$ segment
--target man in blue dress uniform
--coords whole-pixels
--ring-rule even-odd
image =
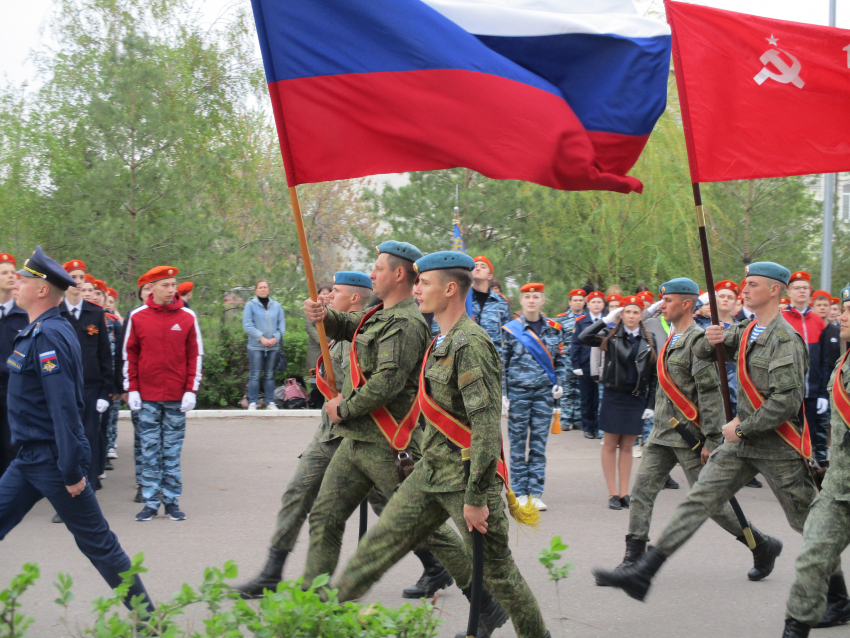
[[[20,332],[7,363],[10,373],[8,392],[8,415],[13,441],[21,446],[20,453],[0,479],[0,540],[9,533],[41,498],[47,498],[73,535],[78,546],[113,589],[122,583],[121,573],[130,569],[131,562],[104,518],[93,490],[86,478],[92,461],[90,448],[82,425],[83,399],[83,372],[80,345],[73,329],[57,308],[65,290],[76,284],[65,270],[38,248],[18,273],[21,277],[17,285],[19,306],[28,313],[30,324]],[[129,607],[131,598],[139,595],[151,611],[154,607],[137,575],[124,603]]]
[[[579,378],[582,426],[585,438],[593,439],[602,437],[598,430],[599,392],[599,385],[591,378],[590,369],[590,355],[591,347],[581,344],[578,340],[578,336],[584,329],[603,316],[605,304],[604,294],[600,291],[595,291],[588,294],[586,302],[588,313],[576,319],[571,340],[570,355],[573,374]]]

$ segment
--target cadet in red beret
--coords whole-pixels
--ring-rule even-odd
[[[177,291],[184,303],[186,307],[190,307],[189,303],[193,295],[193,289],[194,285],[192,281],[183,282],[177,286]]]
[[[7,409],[7,392],[9,381],[10,369],[5,363],[13,353],[15,340],[19,332],[28,326],[30,322],[27,312],[20,308],[14,300],[14,291],[18,278],[15,258],[7,253],[0,253],[0,361],[4,362],[0,369],[0,476],[17,456],[18,446],[12,444]]]
[[[723,280],[715,284],[715,296],[717,303],[719,319],[722,325],[727,328],[735,322],[734,314],[739,290],[738,285],[734,282],[730,280]]]
[[[620,307],[623,297],[622,295],[616,294],[611,294],[606,297],[606,303],[607,301],[609,311]]]
[[[487,333],[495,345],[497,351],[501,356],[501,351],[503,339],[501,327],[510,321],[510,309],[507,300],[499,293],[492,289],[494,270],[491,261],[485,256],[477,256],[472,258],[475,264],[472,274],[473,281],[470,292],[472,303],[473,318]]]
[[[566,312],[557,315],[556,320],[562,325],[563,339],[567,361],[565,376],[563,384],[564,393],[560,401],[560,421],[563,432],[581,428],[581,398],[579,377],[573,373],[571,362],[572,337],[577,319],[583,314],[587,292],[580,288],[569,291],[569,306]]]
[[[587,296],[587,312],[576,319],[570,343],[570,364],[574,375],[578,377],[581,403],[581,420],[585,438],[592,439],[602,437],[598,430],[599,386],[591,377],[590,366],[591,347],[584,345],[578,341],[578,335],[586,328],[602,317],[605,306],[605,295],[600,291],[592,291]]]

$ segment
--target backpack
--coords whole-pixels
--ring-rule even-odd
[[[275,392],[275,401],[280,404],[283,409],[305,409],[307,406],[308,395],[305,388],[294,378],[289,378],[284,381],[284,386],[277,388]]]

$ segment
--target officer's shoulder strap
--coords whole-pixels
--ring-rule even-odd
[[[586,317],[584,314],[577,317],[576,318],[576,323]]]

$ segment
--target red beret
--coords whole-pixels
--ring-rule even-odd
[[[9,263],[16,267],[16,261],[13,256],[10,255],[6,253],[0,253],[0,263],[8,262]]]
[[[95,289],[99,290],[106,294],[108,289],[106,284],[103,280],[95,279],[94,282]]]
[[[116,292],[118,291],[113,288],[107,288],[107,294],[112,297],[116,299],[118,298],[118,293]]]
[[[651,292],[647,290],[636,294],[635,296],[642,298],[648,301],[653,302],[654,300],[654,294]]]
[[[177,289],[178,293],[182,295],[193,290],[193,282],[188,281],[182,283],[178,285]]]
[[[95,286],[95,281],[96,281],[93,275],[86,273],[85,276],[85,281],[86,283],[90,283]]]
[[[489,268],[491,274],[494,274],[494,269],[492,264],[490,260],[485,256],[477,256],[472,258],[476,262],[484,262]]]
[[[163,279],[175,277],[179,271],[177,268],[165,265],[152,268],[139,278],[138,285],[140,288],[146,284],[154,282]]]
[[[727,290],[731,291],[734,295],[738,296],[739,290],[738,285],[734,282],[730,280],[723,280],[715,284],[715,291],[718,292],[722,290]]]
[[[780,303],[783,303],[789,305],[791,304],[790,299],[789,299],[786,297],[781,297],[780,299]]]
[[[643,303],[646,299],[644,295],[643,297],[641,292],[636,295],[628,296],[622,298],[621,306],[624,307],[628,305],[637,305],[643,311]]]
[[[545,285],[541,283],[527,283],[520,288],[520,293],[533,292],[544,292],[545,288]]]
[[[746,276],[741,282],[739,289],[741,291],[743,290],[746,284]]]
[[[571,291],[570,290],[569,296],[570,298],[574,296],[579,296],[584,297],[588,296],[585,290],[578,288],[580,289],[575,289]]]
[[[608,302],[615,301],[622,301],[623,297],[622,295],[615,294],[611,294],[606,297],[606,301]]]
[[[841,301],[839,298],[833,297],[831,299],[831,303],[834,304],[841,305]]]
[[[598,298],[603,300],[604,302],[604,294],[600,291],[596,291],[589,293],[587,296],[587,301]]]
[[[72,260],[63,264],[63,268],[69,273],[75,270],[80,270],[87,271],[86,263],[81,260]]]
[[[824,297],[831,301],[832,297],[830,293],[822,290],[819,290],[812,293],[812,298],[811,296],[812,301],[813,301],[819,297]]]
[[[805,280],[807,282],[811,283],[811,276],[808,272],[802,271],[799,271],[792,273],[789,280],[789,284],[795,281],[801,280]]]

